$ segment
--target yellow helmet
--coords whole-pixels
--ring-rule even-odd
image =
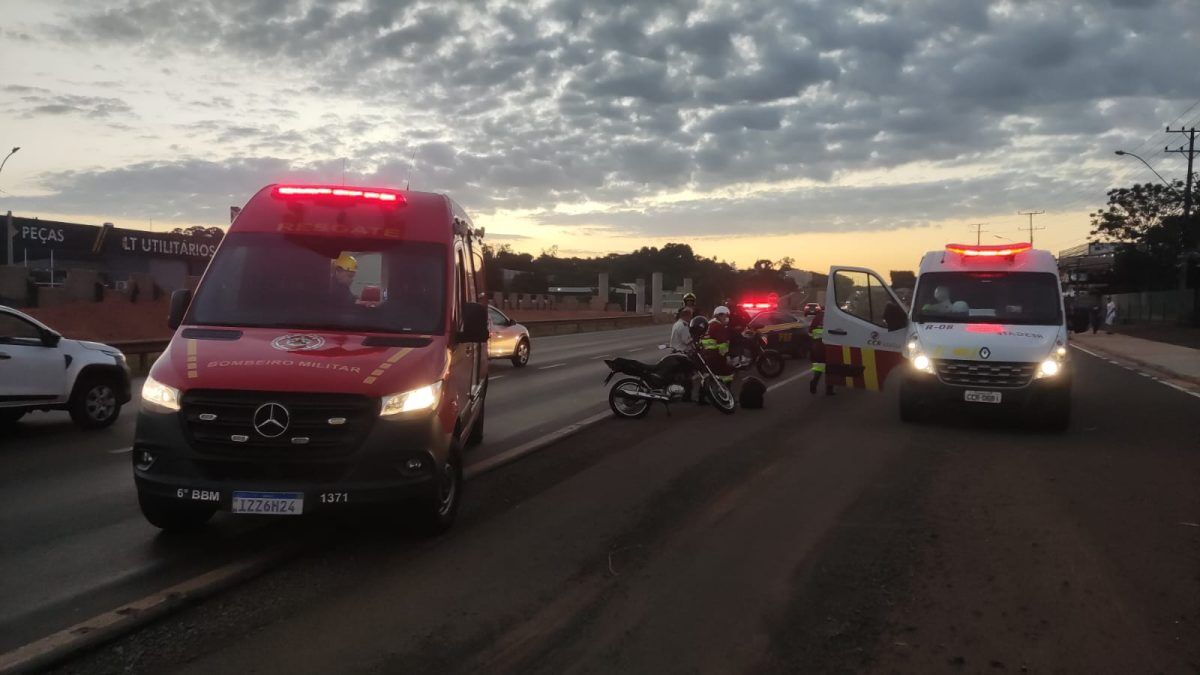
[[[339,256],[334,262],[335,267],[354,273],[357,271],[357,260],[352,256],[344,252],[339,255]]]

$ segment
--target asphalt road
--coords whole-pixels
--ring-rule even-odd
[[[949,412],[939,424],[903,425],[897,419],[895,393],[842,392],[833,398],[811,397],[799,379],[770,392],[767,408],[726,417],[704,407],[678,407],[669,419],[660,409],[640,421],[607,420],[578,436],[471,481],[457,529],[436,541],[416,541],[367,523],[343,523],[331,542],[262,577],[70,663],[66,672],[671,672],[1033,672],[1037,673],[1196,672],[1200,666],[1200,441],[1195,422],[1199,399],[1076,351],[1075,422],[1066,434],[1030,432],[1019,420]]]
[[[242,519],[219,515],[204,533],[195,537],[165,537],[143,520],[137,507],[128,456],[136,414],[136,402],[129,403],[114,426],[98,433],[76,430],[65,413],[32,413],[0,440],[0,653],[230,561],[277,547],[308,533],[304,526],[267,519]],[[485,442],[466,456],[468,469],[559,428],[607,409],[605,388],[600,385],[607,370],[599,359],[611,354],[650,360],[658,357],[656,346],[667,338],[668,325],[625,330],[534,339],[531,363],[524,369],[513,368],[506,360],[492,362]]]

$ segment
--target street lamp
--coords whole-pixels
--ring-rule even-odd
[[[21,149],[19,146],[13,148],[4,159],[3,161],[0,161],[0,170],[1,172],[5,164],[11,156]]]
[[[1139,160],[1159,178],[1162,183],[1178,196],[1181,196],[1179,192],[1164,178],[1143,158],[1133,153],[1120,150],[1118,150],[1114,153],[1119,156],[1130,156]]]

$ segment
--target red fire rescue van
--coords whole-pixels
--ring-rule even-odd
[[[475,301],[484,292],[481,245],[465,211],[446,195],[346,186],[270,185],[251,198],[229,230],[195,292],[179,291],[172,297],[169,323],[177,332],[145,381],[132,456],[140,506],[146,518],[161,529],[182,530],[200,527],[218,510],[255,514],[298,515],[320,510],[364,508],[411,513],[426,532],[437,533],[452,525],[462,494],[462,447],[482,440],[487,382],[487,310]]]

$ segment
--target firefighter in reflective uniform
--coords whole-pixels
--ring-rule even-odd
[[[826,356],[823,342],[824,326],[824,310],[818,310],[814,316],[809,327],[809,331],[811,338],[811,352],[812,372],[813,376],[809,384],[810,394],[816,394],[819,383],[826,371]],[[830,396],[834,395],[832,382],[826,378],[825,389],[826,395]]]
[[[730,319],[730,310],[724,306],[719,306],[714,309],[713,320],[708,323],[706,332],[700,341],[701,354],[709,368],[728,386],[733,380],[733,369],[727,357],[729,351],[731,334]],[[704,391],[701,389],[699,402],[704,403]]]

